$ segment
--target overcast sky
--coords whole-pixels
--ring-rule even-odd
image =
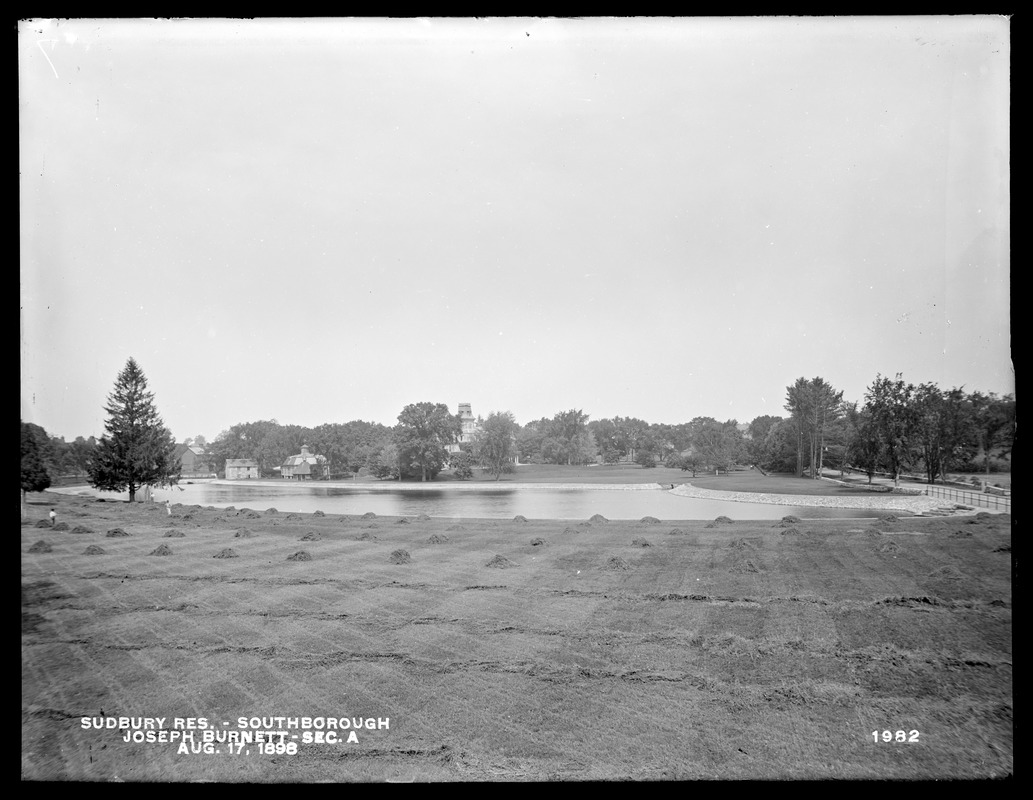
[[[1010,32],[1003,16],[964,17],[201,21],[29,21],[19,24],[21,275],[21,417],[67,439],[104,433],[104,404],[129,356],[142,367],[165,422],[177,438],[214,437],[236,423],[266,419],[306,426],[360,419],[391,425],[408,402],[472,403],[475,415],[509,409],[521,424],[577,407],[595,419],[618,415],[676,424],[702,415],[747,422],[762,414],[784,415],[786,385],[819,375],[857,402],[877,374],[1001,394],[1015,392],[1010,343]]]

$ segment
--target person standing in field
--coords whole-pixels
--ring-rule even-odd
[[[56,526],[56,517],[57,517],[55,509],[52,507],[49,513],[50,522],[52,527]]]
[[[166,500],[165,507],[166,507],[167,515],[171,517],[171,504],[169,500]]]

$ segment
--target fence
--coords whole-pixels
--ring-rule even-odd
[[[940,497],[960,503],[1002,511],[1011,513],[1011,496],[1002,496],[961,490],[936,486],[925,486],[925,494],[932,497]]]

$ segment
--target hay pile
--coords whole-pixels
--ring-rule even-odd
[[[312,556],[306,551],[302,550],[295,553],[290,556],[288,556],[286,560],[291,561],[308,561],[312,560]]]
[[[164,533],[164,538],[182,538],[186,535],[181,531],[170,529]]]
[[[265,511],[266,516],[267,515],[275,515],[279,513],[277,509],[275,508],[270,508]]]
[[[234,537],[237,538],[250,538],[255,534],[249,529],[245,527],[236,530]]]
[[[601,514],[595,514],[588,519],[592,522],[597,522],[604,523],[610,521]]]
[[[521,515],[516,515],[513,520],[513,521],[517,522],[526,523],[527,522],[527,518],[525,516]]]
[[[325,517],[325,513],[320,510],[317,510],[313,512],[313,516],[316,517]]]
[[[744,539],[740,538],[734,540],[729,543],[728,548],[735,550],[741,550],[752,549],[752,545]]]
[[[358,540],[363,541],[375,541],[379,538],[376,535],[370,532],[364,532],[357,537]]]
[[[163,556],[172,555],[173,551],[165,544],[161,544],[154,550],[149,554],[156,556]]]
[[[793,515],[787,515],[782,518],[780,522],[784,525],[791,525],[799,523],[801,519]]]
[[[735,562],[730,569],[730,572],[739,574],[754,573],[759,573],[761,569],[750,559],[744,558]]]
[[[606,563],[603,565],[602,569],[610,571],[625,571],[630,569],[630,566],[620,557],[615,556],[608,559]]]
[[[430,521],[431,517],[425,513],[422,513],[418,515],[416,519],[419,521]]]
[[[673,528],[669,533],[669,535],[683,535],[684,533],[683,529],[677,528]]]
[[[222,559],[239,557],[237,553],[233,549],[229,548],[225,548],[212,557],[215,558]]]
[[[492,568],[507,569],[517,567],[518,565],[506,558],[496,554],[485,566]]]
[[[649,541],[643,538],[637,538],[631,541],[632,546],[643,547],[650,547],[653,545]]]
[[[399,519],[398,519],[396,524],[410,524],[410,520],[407,518],[403,517]]]
[[[43,519],[39,519],[35,524],[35,528],[50,528],[52,527],[49,520]]]
[[[542,546],[547,544],[546,540],[540,537],[538,537],[530,541],[531,546]]]
[[[449,526],[446,530],[454,532],[463,531],[467,530],[463,525],[457,524],[455,525]]]
[[[89,545],[83,552],[84,555],[98,555],[105,554],[105,552],[100,546],[94,545]]]
[[[645,516],[639,521],[646,523],[652,524],[656,524],[660,522],[658,518],[651,516]]]
[[[891,541],[885,541],[872,548],[875,553],[894,553],[899,551],[899,546],[895,543]]]
[[[362,515],[361,519],[375,519],[377,515],[373,512],[367,512]]]
[[[393,564],[407,564],[411,562],[410,554],[404,549],[399,549],[392,552],[389,558],[389,562]]]
[[[238,513],[238,517],[239,516],[249,519],[256,519],[261,517],[261,515],[258,511],[246,509]]]
[[[119,528],[115,528],[110,530],[105,535],[110,538],[119,537],[127,537],[131,535],[123,529]]]
[[[714,522],[722,524],[727,524],[734,523],[732,519],[726,516],[722,515],[715,518]]]
[[[427,541],[432,544],[441,544],[446,543],[450,540],[448,537],[442,534],[434,534],[429,537]]]
[[[70,531],[75,534],[88,534],[94,532],[90,529],[82,525],[78,525]]]
[[[781,531],[781,535],[786,536],[791,536],[800,535],[800,531],[794,527],[787,527]]]
[[[57,522],[53,527],[54,530],[60,531],[64,531],[69,530],[68,524],[64,522]]]
[[[928,577],[933,578],[952,580],[963,578],[964,574],[954,566],[948,565],[939,568],[928,573]]]
[[[321,535],[317,532],[313,531],[306,534],[299,539],[302,541],[321,541]]]
[[[29,548],[28,552],[33,553],[48,553],[52,552],[52,548],[45,540],[39,540]]]
[[[569,526],[564,529],[563,534],[576,534],[580,532],[577,528],[571,527]]]

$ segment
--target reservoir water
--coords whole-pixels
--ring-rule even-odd
[[[414,516],[422,513],[432,517],[511,519],[518,514],[530,519],[561,519],[584,520],[598,513],[609,519],[638,520],[647,515],[664,520],[711,520],[721,515],[740,520],[777,520],[789,514],[805,518],[870,518],[878,515],[871,510],[762,504],[681,497],[659,489],[553,488],[475,488],[470,486],[438,488],[387,488],[379,484],[373,488],[288,484],[215,482],[184,484],[174,488],[152,490],[154,501],[224,508],[230,506],[260,510],[275,508],[282,512],[310,513],[319,510],[327,514],[360,515],[370,511],[382,516]],[[127,500],[129,495],[96,491],[88,487],[66,487],[63,493]]]

